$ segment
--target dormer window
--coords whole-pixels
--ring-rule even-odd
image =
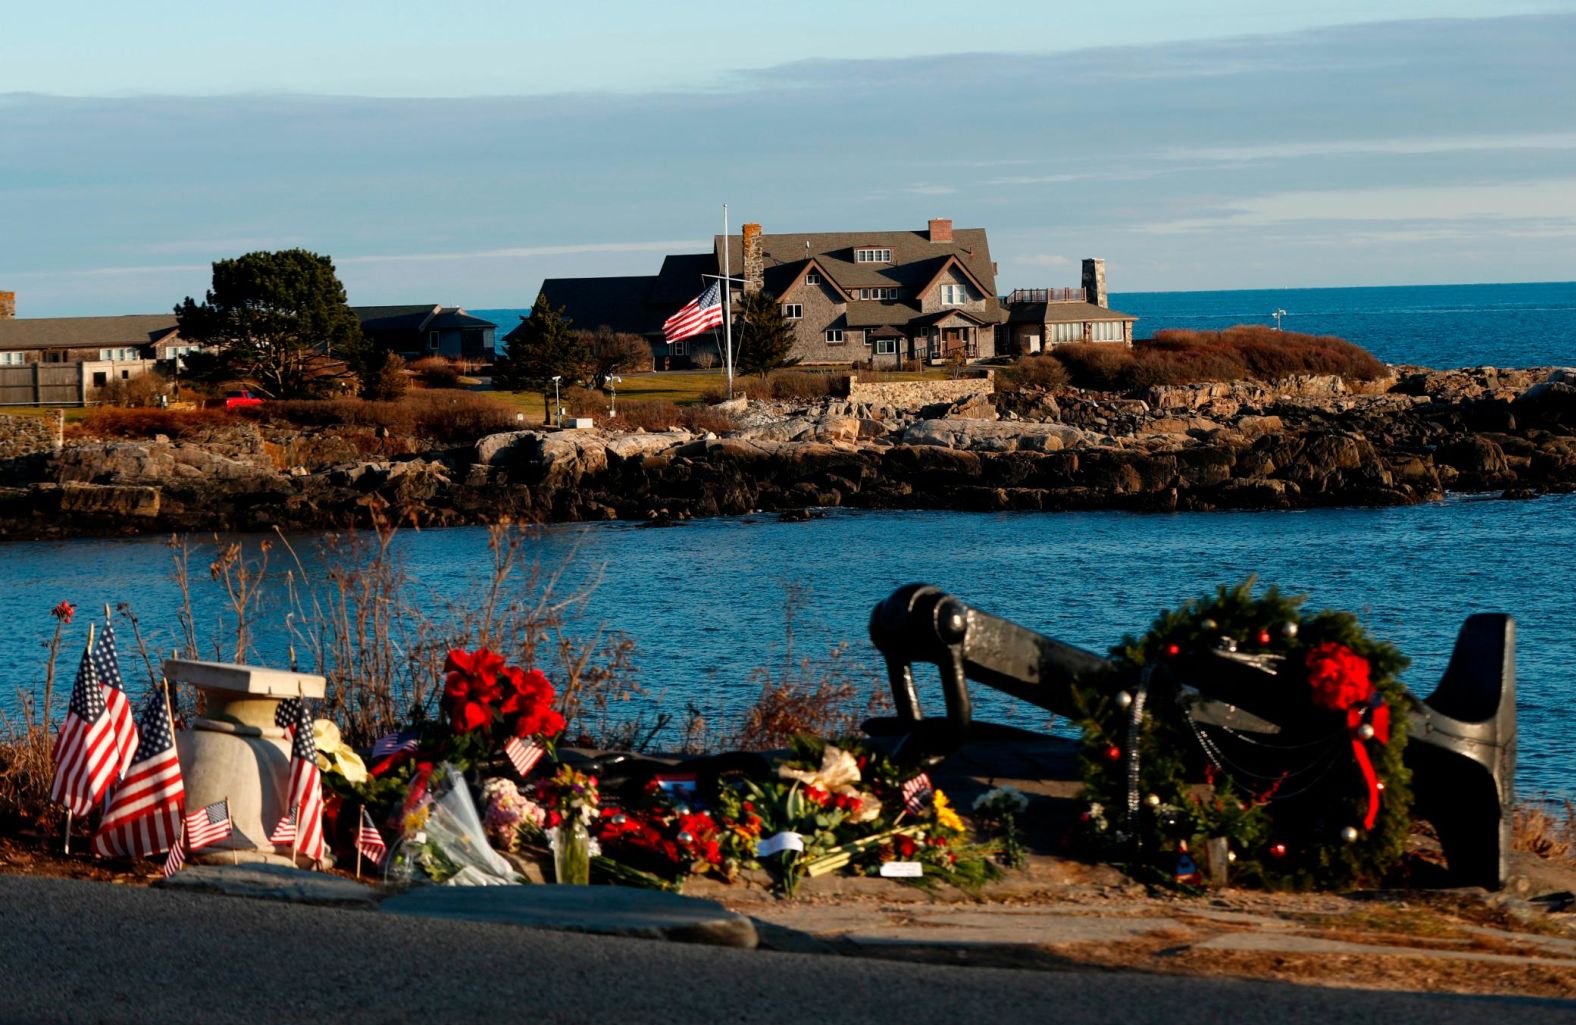
[[[898,289],[894,287],[877,287],[875,288],[862,288],[858,290],[858,298],[862,300],[888,300],[898,298]]]
[[[805,276],[805,283],[809,285],[817,285],[821,283],[821,277],[819,273],[812,271]]]
[[[857,263],[892,263],[892,250],[888,248],[855,248],[855,259]]]
[[[940,303],[944,306],[961,306],[966,304],[969,298],[967,286],[963,284],[950,283],[941,285],[940,290]]]

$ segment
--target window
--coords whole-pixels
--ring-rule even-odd
[[[860,248],[855,251],[856,263],[892,263],[892,250],[888,248]]]
[[[1058,323],[1050,325],[1050,340],[1052,344],[1063,344],[1075,342],[1082,342],[1084,338],[1084,327],[1083,323]]]
[[[9,352],[0,352],[0,365],[20,365],[26,363],[25,353],[17,351],[11,351]]]
[[[95,388],[101,388],[107,385],[108,378],[107,373],[100,371],[93,372],[93,383]]]
[[[895,355],[897,351],[897,340],[890,338],[881,338],[875,340],[875,354],[880,355]]]
[[[672,356],[682,356],[687,354],[687,340],[680,339],[669,343],[669,354]]]
[[[440,340],[439,332],[435,331],[429,331],[427,338],[427,348],[432,351],[438,350],[440,346]]]
[[[820,284],[822,279],[819,273],[812,271],[806,275],[805,282],[807,284],[813,285]]]
[[[187,344],[168,347],[165,352],[165,359],[174,359],[182,357],[191,353],[201,351],[202,346],[193,344]]]
[[[960,306],[966,304],[968,300],[968,290],[966,285],[954,283],[941,285],[940,292],[940,300],[942,306]]]
[[[1092,340],[1098,342],[1108,342],[1125,341],[1125,332],[1123,328],[1123,322],[1117,321],[1092,322]]]
[[[117,348],[101,349],[99,359],[105,361],[131,361],[139,358],[136,348]]]
[[[802,318],[802,304],[783,304],[782,309],[782,314],[785,319],[796,320]]]
[[[875,300],[896,299],[898,295],[898,289],[894,287],[878,287],[874,288],[862,288],[858,290],[858,298],[862,300]]]
[[[844,345],[844,331],[841,329],[827,329],[824,333],[825,342],[828,344]]]

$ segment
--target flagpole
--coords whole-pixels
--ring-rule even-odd
[[[73,814],[72,810],[68,807],[66,816],[64,841],[63,846],[63,853],[70,854],[70,836]],[[94,639],[94,624],[89,622],[88,627],[87,650],[91,652]]]
[[[363,824],[365,815],[365,805],[361,806],[361,815],[357,821],[357,838],[355,844],[357,858],[356,867],[356,878],[360,881],[362,869],[362,854],[360,836],[361,828]]]
[[[723,251],[723,309],[725,333],[725,341],[724,356],[728,399],[733,400],[733,369],[731,339],[731,296],[730,269],[730,253],[731,245],[729,233],[728,206],[725,202],[723,206],[724,220]]]

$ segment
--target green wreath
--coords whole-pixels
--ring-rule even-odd
[[[1399,863],[1410,827],[1411,790],[1403,758],[1408,697],[1396,676],[1409,662],[1393,645],[1374,639],[1348,612],[1301,613],[1302,596],[1285,596],[1274,586],[1255,598],[1252,580],[1162,614],[1142,637],[1128,636],[1111,652],[1131,684],[1121,693],[1082,691],[1077,695],[1083,728],[1084,834],[1100,854],[1149,877],[1184,884],[1201,882],[1206,851],[1229,862],[1212,868],[1235,884],[1276,888],[1345,888],[1376,883]]]

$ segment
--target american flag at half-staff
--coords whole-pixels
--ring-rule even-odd
[[[162,693],[155,691],[150,697],[139,721],[139,743],[131,766],[113,791],[93,843],[95,852],[101,856],[147,856],[167,850],[179,842],[184,801],[184,786],[168,705]]]
[[[304,703],[297,699],[288,699],[280,705],[292,704],[295,720],[294,727],[286,727],[291,733],[290,773],[286,790],[285,814],[270,836],[270,842],[279,845],[293,843],[295,850],[306,855],[314,862],[323,860],[325,844],[322,820],[324,808],[320,771],[316,762],[316,749],[311,723]]]
[[[228,837],[233,833],[233,826],[228,807],[228,799],[224,798],[189,813],[182,820],[182,832],[180,840],[172,847],[162,873],[167,877],[172,875],[183,866],[186,852],[192,853]]]
[[[106,623],[91,647],[91,657],[97,677],[103,688],[106,705],[114,734],[118,756],[116,777],[120,778],[128,772],[138,747],[138,734],[130,703],[124,689],[124,681],[120,671],[112,621],[108,620],[106,605]]]
[[[930,804],[933,794],[933,787],[927,773],[921,773],[903,784],[901,790],[905,809],[911,814],[919,815]]]
[[[387,854],[387,847],[365,806],[362,805],[355,846],[361,855],[377,865],[381,864]]]
[[[84,649],[73,686],[67,714],[53,751],[55,769],[50,798],[77,816],[88,815],[100,800],[117,774],[119,756],[102,688],[98,681],[89,649]]]
[[[545,748],[537,741],[527,741],[517,737],[511,737],[505,744],[504,751],[522,778],[527,776],[545,752]]]
[[[681,340],[724,323],[720,282],[714,280],[693,300],[667,319],[663,326],[665,343]]]

